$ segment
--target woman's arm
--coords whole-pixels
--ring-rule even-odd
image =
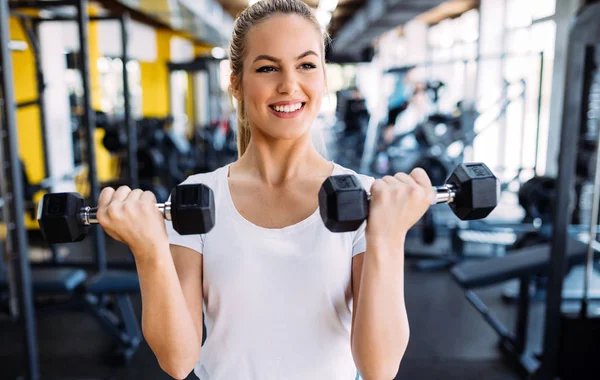
[[[142,330],[147,342],[155,354],[162,369],[176,379],[184,379],[191,371],[199,357],[202,338],[202,255],[193,249],[176,246],[170,248],[168,234],[163,216],[156,206],[156,199],[153,193],[138,189],[132,190],[126,186],[121,186],[116,191],[111,188],[104,188],[99,196],[97,218],[103,229],[113,238],[128,245],[134,255],[140,284],[142,300]]]
[[[404,264],[403,255],[393,255],[385,253],[383,247],[371,246],[367,245],[367,253],[358,254],[354,257],[352,265],[352,282],[354,298],[351,343],[354,360],[361,377],[366,380],[392,379],[396,376],[401,361],[409,341],[409,327],[404,300]]]
[[[202,340],[202,255],[191,249],[179,246],[166,246],[156,247],[155,254],[137,255],[146,259],[136,262],[140,281],[142,300],[142,328],[145,339],[156,356],[160,366],[167,374],[176,379],[185,379],[193,369],[199,357]]]
[[[371,198],[369,206],[369,215],[365,229],[366,251],[353,259],[353,279],[355,307],[353,317],[353,332],[351,339],[353,356],[360,373],[366,380],[393,379],[397,372],[408,343],[410,333],[404,298],[404,249],[407,232],[422,216],[429,207],[433,196],[433,189],[429,177],[423,169],[416,168],[410,174],[398,173],[393,176],[385,176],[371,185]]]

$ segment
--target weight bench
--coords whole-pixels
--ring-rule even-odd
[[[551,244],[547,243],[510,251],[506,256],[494,258],[482,261],[477,261],[463,262],[455,266],[451,269],[451,273],[454,278],[464,289],[468,289],[487,286],[526,276],[530,276],[547,272],[550,256]],[[570,266],[576,265],[584,262],[587,251],[587,245],[577,240],[569,239],[566,257]]]
[[[505,252],[505,248],[513,244],[519,236],[514,232],[504,229],[485,231],[470,228],[468,229],[455,227],[450,229],[450,246],[448,254],[442,254],[431,252],[419,252],[411,251],[409,247],[405,254],[406,257],[420,259],[414,266],[421,271],[432,270],[454,266],[469,259],[475,259],[479,260],[499,256]],[[467,243],[472,243],[492,246],[491,253],[472,255],[465,253],[465,248]]]
[[[130,360],[136,351],[142,339],[142,334],[129,294],[140,292],[139,279],[135,271],[129,271],[107,270],[91,277],[82,285],[83,307],[92,314],[117,343],[115,354],[110,357],[117,360],[122,364]],[[106,307],[107,297],[111,298],[112,305],[110,309]]]
[[[506,256],[480,261],[463,262],[454,266],[450,271],[453,278],[465,291],[466,298],[500,336],[499,346],[501,351],[522,376],[526,376],[532,373],[537,369],[539,362],[534,353],[527,351],[527,334],[530,298],[530,284],[533,276],[548,272],[552,245],[547,243],[510,251]],[[520,282],[517,308],[516,333],[509,331],[490,311],[472,289],[497,284],[518,278]],[[568,242],[566,258],[570,267],[584,262],[587,254],[587,244],[571,238]],[[600,257],[599,253],[595,250],[595,258]]]
[[[136,272],[111,270],[89,277],[83,269],[57,268],[36,268],[31,270],[31,278],[34,295],[67,295],[71,296],[67,302],[43,305],[43,310],[48,311],[53,309],[66,308],[83,309],[92,315],[117,343],[115,354],[111,355],[111,359],[117,359],[121,365],[130,360],[137,349],[142,339],[142,333],[132,304],[129,295],[140,291],[139,280]],[[7,271],[0,267],[0,294],[8,291],[8,278]]]
[[[83,284],[87,277],[86,271],[79,269],[55,268],[42,268],[38,269],[33,269],[31,272],[33,291],[38,294],[73,294],[77,288]],[[0,291],[8,291],[8,275],[5,270],[0,270]]]

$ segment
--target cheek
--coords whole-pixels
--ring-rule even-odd
[[[319,108],[321,102],[324,96],[326,90],[324,78],[318,76],[314,76],[316,77],[310,79],[307,83],[306,90],[307,95],[313,100],[315,108]]]
[[[254,78],[250,78],[243,83],[244,93],[244,100],[248,107],[249,108],[254,108],[254,109],[258,107],[262,108],[271,96],[273,91],[272,85],[268,79],[262,78],[262,80],[257,80]]]

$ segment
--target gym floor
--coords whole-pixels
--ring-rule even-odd
[[[462,291],[453,281],[446,270],[420,272],[413,267],[414,261],[408,260],[406,267],[406,299],[411,329],[410,343],[396,379],[487,379],[517,379],[517,377],[503,361],[497,349],[498,338],[491,328],[466,300]],[[58,311],[38,316],[37,321],[41,367],[43,378],[96,379],[142,379],[149,380],[170,379],[160,369],[149,347],[143,342],[128,367],[116,367],[105,364],[104,356],[111,348],[111,340],[90,315],[75,311]],[[1,378],[15,378],[23,368],[21,330],[5,319],[0,319],[0,358]],[[506,326],[513,329],[515,315],[515,308],[501,301],[501,295],[508,285],[500,286],[477,291],[481,298]],[[532,341],[540,342],[542,305],[533,306],[530,324]],[[120,243],[108,242],[109,259],[122,258],[127,252]],[[447,242],[442,238],[433,249],[444,253]],[[133,296],[137,316],[141,315],[140,296]],[[90,253],[84,243],[76,247],[79,253]],[[412,246],[417,249],[419,242],[415,241]],[[193,374],[188,379],[196,379]]]

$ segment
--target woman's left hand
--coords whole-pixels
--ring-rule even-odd
[[[395,250],[403,247],[406,234],[411,227],[422,217],[431,204],[434,194],[434,190],[426,172],[420,168],[415,168],[409,175],[405,173],[398,173],[393,176],[388,176],[375,180],[370,190],[371,196],[369,210],[369,216],[367,221],[366,236],[367,244],[387,247]]]

